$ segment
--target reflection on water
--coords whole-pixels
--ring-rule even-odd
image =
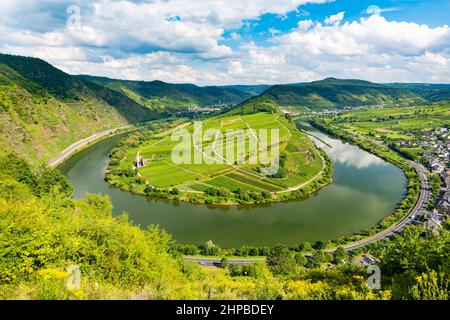
[[[314,136],[311,137],[315,142],[317,146],[325,150],[332,161],[350,166],[351,166],[357,169],[364,169],[374,165],[389,165],[388,163],[381,159],[348,143],[344,143],[337,139],[333,139],[317,130],[310,125],[302,122],[297,125],[302,129],[311,132]],[[326,145],[323,141],[327,143]]]
[[[306,200],[271,204],[262,206],[224,207],[211,207],[151,199],[130,194],[112,187],[103,180],[104,172],[108,162],[108,154],[112,147],[117,144],[119,138],[115,137],[101,142],[81,152],[61,166],[61,170],[69,177],[74,187],[76,197],[83,197],[86,192],[107,194],[111,198],[114,208],[114,215],[126,211],[132,220],[144,228],[151,224],[157,224],[171,233],[178,242],[199,244],[211,239],[223,247],[235,247],[243,245],[272,245],[280,243],[295,244],[304,241],[331,239],[361,231],[372,226],[393,211],[404,194],[406,180],[401,170],[355,146],[333,139],[309,127],[303,127],[334,147],[330,148],[317,141],[329,155],[334,167],[333,183]]]
[[[366,152],[361,153],[359,149],[352,148],[350,145],[342,143],[336,143],[332,149],[324,145],[323,147],[326,151],[330,158],[335,161],[349,166],[352,166],[358,169],[362,169],[367,168],[373,165],[387,165],[387,163],[381,159],[373,155]]]

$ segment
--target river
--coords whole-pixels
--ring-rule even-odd
[[[200,244],[210,240],[222,247],[239,247],[243,245],[268,246],[279,244],[295,244],[305,241],[328,240],[355,233],[370,228],[392,212],[405,194],[406,178],[400,169],[365,151],[356,146],[334,139],[305,124],[301,127],[329,144],[328,146],[316,139],[316,144],[325,150],[334,165],[333,183],[307,199],[260,206],[230,207],[213,207],[161,200],[149,199],[116,189],[104,181],[104,172],[107,166],[109,152],[122,137],[118,136],[106,139],[82,151],[58,167],[70,180],[74,188],[76,198],[82,197],[87,193],[99,193],[109,195],[114,207],[114,216],[126,211],[133,222],[144,228],[151,224],[158,225],[169,232],[178,242]]]

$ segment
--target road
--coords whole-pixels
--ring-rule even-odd
[[[421,178],[421,192],[419,198],[414,207],[409,214],[397,223],[374,235],[357,242],[343,246],[346,250],[351,251],[390,237],[402,231],[410,224],[411,224],[420,213],[427,208],[429,197],[430,199],[430,187],[428,177],[424,168],[420,165],[412,161],[408,162],[415,167]],[[196,262],[203,266],[219,266],[221,259],[210,258],[184,257],[185,262]],[[230,259],[229,264],[249,264],[261,261],[265,261],[263,257],[258,259]],[[324,250],[330,253],[335,252],[335,249]]]
[[[195,262],[202,266],[213,266],[217,267],[220,266],[221,260],[222,259],[214,258],[192,257],[184,257],[184,261],[187,262]],[[265,258],[245,259],[241,259],[238,258],[234,259],[228,259],[229,264],[240,265],[248,264],[252,264],[265,261]]]
[[[81,148],[99,139],[118,131],[127,128],[131,126],[126,126],[117,128],[107,130],[103,132],[97,133],[87,138],[78,141],[68,147],[64,150],[56,157],[50,160],[47,164],[48,166],[53,168],[57,166],[69,158],[70,156]]]
[[[409,214],[400,221],[394,225],[370,237],[364,239],[355,243],[344,246],[342,246],[346,249],[350,251],[387,238],[392,236],[404,230],[408,225],[412,223],[417,216],[424,210],[426,210],[430,196],[430,187],[428,177],[425,169],[421,165],[416,163],[412,161],[407,161],[415,167],[421,178],[421,192],[419,198],[414,207]],[[333,252],[335,250],[329,250],[329,252]]]

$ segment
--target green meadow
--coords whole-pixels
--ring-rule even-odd
[[[180,136],[175,139],[172,131],[150,138],[136,147],[128,150],[120,165],[121,168],[132,167],[134,159],[139,155],[145,159],[145,166],[137,169],[138,174],[146,184],[159,189],[175,189],[180,192],[203,193],[212,188],[236,192],[241,191],[272,194],[294,190],[319,177],[324,167],[324,160],[313,142],[304,134],[297,130],[294,124],[282,115],[269,113],[258,113],[247,115],[209,118],[203,121],[201,129],[192,123],[175,132]],[[276,154],[277,144],[279,149],[278,161],[279,165],[278,171],[272,175],[264,175],[264,168],[271,164],[269,160]],[[260,162],[263,140],[266,139],[267,157],[265,164]],[[172,153],[176,150],[184,162],[173,161]],[[257,146],[256,151],[250,152],[250,146]],[[189,139],[181,138],[182,134],[188,134]],[[276,142],[277,134],[279,138],[279,145]],[[178,148],[183,147],[182,152]]]

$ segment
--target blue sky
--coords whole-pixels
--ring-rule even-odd
[[[249,28],[238,28],[234,30],[228,30],[225,34],[226,38],[233,32],[239,34],[247,41],[254,41],[261,45],[272,37],[271,29],[284,33],[288,32],[297,26],[299,20],[310,19],[317,21],[322,21],[331,15],[344,11],[345,15],[343,22],[352,22],[361,18],[370,16],[370,7],[375,6],[379,7],[383,16],[390,20],[413,22],[430,26],[437,27],[441,25],[450,24],[450,1],[446,0],[433,0],[429,1],[419,0],[381,0],[377,1],[369,0],[339,0],[320,4],[307,4],[298,7],[298,11],[291,11],[285,15],[271,14],[270,13],[249,21],[253,27]],[[240,43],[231,39],[228,42],[232,47]]]
[[[326,77],[357,78],[380,82],[450,82],[450,0],[276,0],[204,0],[200,1],[172,0],[22,0],[19,6],[15,0],[1,0],[0,5],[0,52],[40,57],[69,73],[98,75],[135,80],[161,80],[171,82],[189,82],[202,85],[225,84],[285,83],[318,80]]]

